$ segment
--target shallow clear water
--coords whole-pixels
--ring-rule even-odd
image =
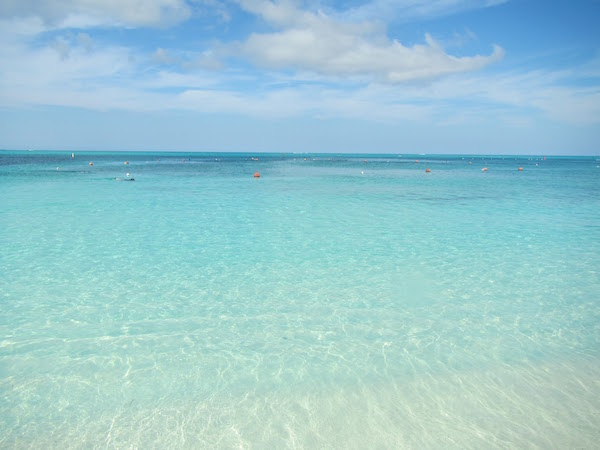
[[[368,448],[427,447],[594,447],[600,438],[600,162],[593,158],[567,158],[332,155],[159,154],[15,152],[0,152],[0,448],[9,447]],[[128,172],[135,182],[116,181]]]

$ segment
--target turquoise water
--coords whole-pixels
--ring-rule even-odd
[[[596,158],[575,158],[365,155],[82,153],[0,152],[0,448],[419,448],[596,447],[600,437],[600,164]],[[128,172],[135,182],[116,181]]]

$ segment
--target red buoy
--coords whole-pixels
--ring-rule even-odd
[[[260,173],[259,172],[255,172],[254,174],[254,178],[258,178],[260,177]]]

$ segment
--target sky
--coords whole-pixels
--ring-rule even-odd
[[[0,149],[66,150],[300,152],[600,155],[600,0],[338,0],[0,0]]]

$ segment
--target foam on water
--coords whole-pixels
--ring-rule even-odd
[[[475,447],[488,446],[591,447],[598,440],[600,324],[598,258],[600,251],[600,172],[592,158],[541,159],[319,155],[261,155],[257,161],[244,154],[120,154],[0,153],[0,274],[0,446],[7,447],[303,447]],[[114,181],[127,171],[137,180],[131,184]]]

